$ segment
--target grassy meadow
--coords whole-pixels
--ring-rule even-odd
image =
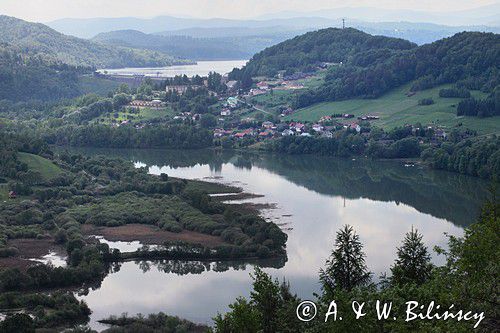
[[[60,174],[63,171],[59,167],[52,162],[40,156],[27,153],[21,153],[21,151],[18,155],[18,159],[22,162],[27,164],[29,169],[39,172],[44,180],[48,180],[53,178]]]
[[[440,125],[445,128],[450,128],[459,125],[475,130],[480,134],[495,133],[500,132],[500,118],[456,117],[456,110],[461,98],[439,98],[439,90],[450,86],[444,85],[423,91],[418,92],[414,95],[409,97],[405,94],[409,91],[411,84],[407,84],[388,93],[378,99],[354,99],[342,101],[320,103],[298,110],[293,114],[284,118],[285,120],[306,121],[317,121],[323,116],[342,113],[350,113],[356,116],[369,115],[377,115],[381,118],[371,123],[383,128],[389,129],[406,124],[413,124],[419,122],[425,125],[430,124]],[[418,101],[424,98],[432,98],[435,103],[431,105],[418,105]],[[473,90],[472,95],[478,98],[485,98],[486,94]]]

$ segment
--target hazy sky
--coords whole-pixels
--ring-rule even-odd
[[[457,10],[468,9],[498,2],[497,0],[223,0],[222,0],[0,0],[0,14],[12,16],[32,21],[45,22],[59,18],[74,17],[121,17],[125,16],[150,17],[161,15],[168,15],[202,17],[249,18],[272,12],[285,11],[311,11],[328,8],[343,7],[358,7],[365,6],[396,9],[408,9],[434,11]]]

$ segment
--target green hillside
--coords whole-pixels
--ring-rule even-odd
[[[75,66],[98,67],[132,67],[165,66],[180,62],[172,57],[163,53],[144,50],[139,50],[123,47],[111,46],[62,34],[42,24],[28,22],[12,17],[0,15],[0,43],[5,43],[20,49],[24,56],[35,56],[47,63],[61,63]]]
[[[240,79],[244,76],[274,75],[281,70],[293,71],[310,69],[316,62],[325,62],[336,63],[345,62],[357,54],[365,52],[379,50],[385,58],[398,51],[414,49],[417,45],[401,39],[378,36],[374,36],[352,28],[343,29],[329,28],[304,34],[270,47],[254,55],[242,70],[235,70],[231,73],[233,78]]]
[[[263,76],[277,78],[281,73],[285,79],[295,72],[309,73],[314,72],[323,63],[334,63],[336,66],[329,66],[323,82],[308,89],[298,91],[293,100],[293,107],[298,108],[308,107],[319,103],[346,100],[357,98],[375,98],[380,97],[405,84],[413,83],[408,89],[415,92],[446,84],[456,84],[462,88],[492,92],[500,85],[499,75],[500,65],[500,35],[492,33],[464,32],[418,47],[410,42],[399,39],[369,35],[353,28],[341,29],[328,28],[308,33],[280,43],[257,54],[241,69],[234,69],[229,76],[233,79],[239,80],[244,88],[250,87],[256,77]],[[487,114],[496,114],[497,110],[488,110]]]
[[[18,157],[19,161],[27,164],[29,170],[31,170],[39,172],[44,180],[48,180],[53,178],[60,174],[62,171],[59,167],[52,162],[40,156],[32,154],[19,152]]]
[[[323,116],[348,113],[356,116],[369,115],[378,115],[381,119],[370,122],[374,125],[389,129],[406,124],[414,124],[418,122],[425,124],[436,124],[448,128],[461,124],[465,127],[475,130],[480,134],[493,133],[500,133],[500,117],[481,118],[475,117],[456,117],[456,108],[461,99],[457,98],[439,98],[439,90],[449,86],[445,85],[421,91],[410,97],[406,95],[413,83],[410,83],[394,90],[376,99],[354,99],[342,101],[320,103],[298,110],[293,114],[285,117],[285,120],[306,121],[317,121]],[[427,106],[418,105],[418,101],[424,98],[432,98],[435,103]],[[487,94],[477,91],[471,91],[472,95],[477,98],[485,98]]]

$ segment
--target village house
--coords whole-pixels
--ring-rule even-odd
[[[282,111],[281,116],[281,117],[285,117],[284,116],[292,114],[295,111],[290,107],[286,108],[286,109]]]
[[[289,129],[285,129],[284,131],[283,129],[282,136],[291,136],[295,135],[295,132],[293,130]]]
[[[255,119],[251,117],[247,117],[240,120],[242,121],[239,121],[243,124],[247,123],[251,123],[255,121]]]
[[[371,120],[375,120],[379,119],[379,116],[367,115],[362,116],[358,117],[358,120],[368,121]]]
[[[266,91],[258,89],[252,89],[254,88],[250,89],[249,95],[252,96],[256,96],[261,95],[266,93]]]
[[[231,110],[227,108],[225,108],[221,110],[220,115],[223,116],[230,116],[231,114]]]
[[[238,99],[235,97],[229,97],[226,102],[229,107],[232,108],[236,108],[238,105]]]
[[[226,86],[228,90],[228,91],[233,92],[237,90],[238,88],[238,81],[233,80],[226,82]]]
[[[238,138],[242,138],[250,136],[255,136],[255,133],[253,128],[250,128],[234,134],[234,137]]]
[[[305,128],[305,124],[301,123],[295,123],[293,127],[294,127],[296,131],[300,132],[304,130]]]
[[[320,124],[314,124],[313,123],[312,128],[315,132],[319,132],[323,131],[323,126]]]
[[[160,100],[147,101],[141,100],[133,100],[135,101],[131,101],[128,105],[134,107],[153,107],[155,108],[164,107],[166,104]]]
[[[255,85],[261,90],[268,90],[269,88],[269,86],[267,82],[262,81],[260,82],[259,82]]]
[[[264,121],[262,124],[262,127],[267,129],[271,129],[274,125],[272,122],[268,121]]]
[[[259,137],[262,138],[266,138],[274,136],[274,131],[270,130],[266,130],[264,131],[259,133]]]
[[[361,126],[358,124],[354,122],[355,123],[346,124],[345,123],[343,127],[346,129],[352,129],[359,133],[361,130]]]
[[[10,199],[14,199],[18,196],[17,195],[15,191],[10,191],[8,194],[8,195]]]
[[[196,90],[203,88],[203,86],[193,85],[167,85],[166,87],[166,91],[167,93],[171,92],[175,92],[180,95],[184,94],[189,88]]]
[[[442,139],[445,140],[447,136],[447,135],[443,129],[436,129],[434,133],[434,137],[438,139]]]
[[[332,117],[330,116],[322,116],[319,121],[320,122],[327,122],[332,121]]]
[[[333,138],[333,133],[329,131],[324,131],[323,133],[322,131],[321,137],[326,138],[331,138],[329,139]]]
[[[304,87],[304,85],[298,83],[287,81],[285,81],[282,83],[283,89],[288,90],[292,90],[303,89]]]
[[[218,128],[216,129],[214,129],[213,136],[216,137],[220,137],[224,136],[225,132],[224,129]]]

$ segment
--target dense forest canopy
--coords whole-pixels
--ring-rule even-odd
[[[416,47],[416,45],[405,40],[380,36],[373,36],[355,29],[350,28],[346,29],[328,28],[304,34],[266,49],[254,56],[243,69],[241,72],[251,76],[270,75],[274,75],[281,70],[297,71],[302,70],[307,70],[319,62],[325,62],[336,63],[345,62],[358,53],[378,49],[385,49],[389,54],[397,50],[408,50]],[[232,72],[232,76],[238,76],[239,71],[236,70]]]
[[[17,48],[5,44],[0,46],[0,100],[10,100],[14,101],[27,100],[46,100],[75,97],[79,94],[78,81],[78,74],[86,69],[83,68],[76,68],[71,66],[61,65],[58,66],[54,65],[50,66],[39,57],[22,56],[21,51]]]
[[[139,50],[122,47],[110,46],[70,36],[66,36],[42,24],[27,22],[16,18],[0,15],[0,42],[10,44],[16,46],[25,55],[36,55],[47,62],[54,63],[61,63],[76,66],[84,66],[105,68],[122,67],[131,67],[164,66],[182,62],[164,53],[145,50]]]

